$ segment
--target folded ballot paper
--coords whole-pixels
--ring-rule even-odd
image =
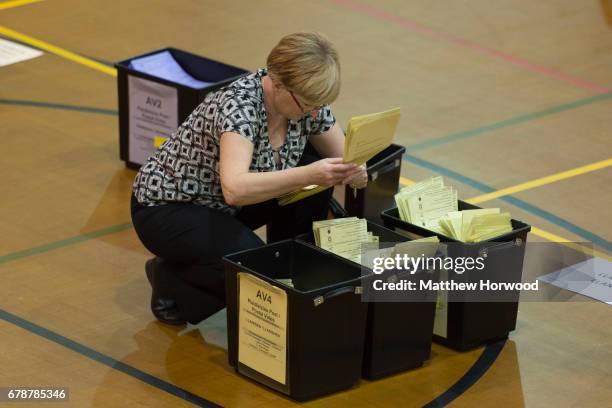
[[[451,187],[445,187],[442,177],[436,176],[403,188],[395,195],[395,199],[401,219],[408,222],[447,236],[463,242],[477,242],[493,238],[512,231],[511,218],[508,212],[502,213],[499,208],[479,209],[458,211],[457,198],[457,192]]]
[[[496,237],[512,231],[511,218],[509,212],[501,213],[500,208],[491,208],[489,209],[484,209],[466,210],[450,213],[445,217],[440,220],[440,227],[443,234],[464,242],[477,242],[482,241]]]
[[[359,165],[363,165],[371,158],[386,148],[392,143],[400,116],[400,108],[396,108],[383,112],[353,117],[349,122],[346,133],[343,159],[344,163],[353,163]],[[283,206],[300,200],[320,192],[332,186],[325,186],[311,185],[299,190],[288,193],[278,198],[279,205]]]

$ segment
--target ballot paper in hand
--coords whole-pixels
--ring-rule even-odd
[[[388,147],[392,143],[399,120],[400,116],[400,108],[395,108],[384,112],[354,117],[349,121],[345,140],[344,157],[344,163],[352,163],[360,165],[364,164],[371,158]]]
[[[169,51],[162,52],[131,60],[130,67],[135,70],[141,72],[176,83],[194,88],[203,88],[212,84],[212,83],[198,80],[194,78],[180,66]]]
[[[386,148],[392,143],[400,116],[400,108],[395,108],[390,110],[382,112],[354,117],[349,122],[346,133],[343,159],[344,163],[351,163],[359,165],[366,164],[367,161]],[[332,186],[309,186],[302,189],[288,193],[278,198],[278,203],[282,206],[290,204],[330,188]]]

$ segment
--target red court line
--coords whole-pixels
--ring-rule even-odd
[[[438,39],[494,57],[524,68],[530,71],[557,79],[583,89],[599,94],[610,92],[612,89],[592,83],[588,81],[568,75],[556,70],[547,67],[532,63],[524,59],[484,46],[463,38],[457,37],[447,33],[433,29],[414,21],[397,16],[375,7],[349,0],[332,0],[333,4],[358,12],[366,14],[372,17],[392,23],[416,32],[422,34]]]

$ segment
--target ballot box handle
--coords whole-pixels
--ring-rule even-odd
[[[362,294],[363,288],[360,286],[348,286],[335,289],[313,299],[313,302],[315,307],[319,306],[325,302],[325,301],[338,296],[345,294],[351,293],[358,294]]]
[[[371,173],[368,173],[368,177],[369,181],[375,181],[379,176],[388,172],[401,165],[401,159],[397,159],[385,165],[379,169]]]
[[[518,247],[523,246],[524,242],[519,236],[512,241],[500,243],[496,245],[493,245],[482,248],[479,251],[479,255],[485,259],[491,251],[495,251],[514,247]]]

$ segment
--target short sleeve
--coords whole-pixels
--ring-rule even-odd
[[[238,95],[234,94],[220,101],[218,108],[216,125],[217,129],[217,134],[220,135],[225,132],[232,132],[240,134],[252,143],[254,143],[261,126],[261,115],[255,102],[248,95]]]
[[[317,116],[313,119],[308,114],[307,119],[307,127],[309,135],[307,136],[314,136],[326,132],[332,128],[336,121],[334,116],[329,105],[325,105],[322,109],[319,110]]]

